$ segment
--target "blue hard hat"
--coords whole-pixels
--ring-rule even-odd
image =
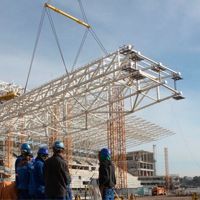
[[[64,149],[64,143],[60,141],[55,141],[53,145],[53,149],[57,150]]]
[[[23,152],[27,152],[28,154],[31,150],[31,148],[29,144],[27,143],[23,143],[21,146],[21,151]]]
[[[49,153],[48,154],[48,149],[44,147],[40,147],[37,153],[40,154],[44,155],[48,155]]]
[[[109,149],[107,148],[103,148],[102,150],[101,148],[100,155],[100,159],[103,160],[110,160],[111,158],[111,153]]]

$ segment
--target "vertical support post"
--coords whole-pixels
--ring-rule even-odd
[[[109,103],[110,101],[109,108],[109,118],[107,126],[108,142],[108,147],[110,148],[112,155],[112,159],[117,167],[116,169],[117,185],[118,188],[127,188],[127,170],[126,151],[126,144],[125,125],[125,121],[123,113],[124,109],[124,103],[122,100],[116,101],[118,102],[113,103],[114,100],[119,99],[121,98],[122,94],[120,94],[120,88],[117,86],[113,86],[110,88],[109,95]]]
[[[58,138],[58,133],[57,128],[58,130],[57,120],[59,117],[59,109],[58,105],[54,105],[53,108],[53,112],[52,112],[50,117],[51,123],[53,130],[49,131],[51,132],[51,134],[49,138],[49,147],[51,148],[53,144]]]
[[[167,191],[169,188],[169,183],[170,185],[169,180],[169,172],[168,157],[168,150],[165,146],[164,150],[165,164],[165,173],[166,187]]]
[[[153,176],[156,176],[156,145],[153,145],[153,160],[154,172]]]
[[[13,156],[12,158],[13,146],[13,141],[11,137],[10,132],[9,132],[5,141],[5,149],[6,155],[5,162],[5,166],[10,169],[12,168],[12,162]]]
[[[72,163],[73,152],[72,135],[71,136],[72,128],[72,123],[73,107],[72,103],[69,99],[66,106],[66,133],[64,141],[65,142],[66,154],[66,159],[68,163],[69,169],[71,169]]]

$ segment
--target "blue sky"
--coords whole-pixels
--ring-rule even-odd
[[[200,130],[199,121],[200,83],[199,79],[200,73],[200,4],[199,0],[194,0],[189,2],[186,0],[167,0],[163,1],[159,0],[100,0],[82,0],[83,5],[89,22],[105,47],[109,52],[115,50],[124,44],[131,44],[144,55],[162,63],[173,69],[182,73],[184,79],[177,84],[179,88],[187,98],[182,101],[175,101],[171,100],[148,108],[135,114],[142,117],[163,127],[176,132],[176,135],[170,137],[154,143],[134,148],[137,150],[142,148],[146,150],[152,150],[152,145],[156,143],[157,151],[157,168],[159,174],[164,174],[164,147],[168,147],[169,155],[169,172],[175,174],[191,176],[197,175],[200,176],[200,156],[199,152]],[[24,86],[30,63],[43,5],[46,2],[42,0],[20,0],[16,1],[6,0],[1,0],[0,13],[0,80],[11,82]],[[65,71],[46,15],[40,39],[36,53],[28,86],[29,89],[62,75]],[[53,12],[52,15],[68,69],[70,70],[82,37],[84,33],[84,28],[65,18]],[[78,61],[78,65],[82,65],[96,58],[100,57],[104,54],[90,34],[87,38],[82,52]],[[51,0],[51,4],[82,19],[81,12],[77,1],[63,0]]]

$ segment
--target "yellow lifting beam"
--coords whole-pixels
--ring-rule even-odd
[[[61,10],[60,10],[57,8],[49,4],[45,3],[45,5],[44,6],[60,14],[64,15],[64,16],[69,18],[78,23],[88,28],[90,28],[90,25],[86,23],[83,21],[82,21],[75,17],[69,14],[64,12]]]
[[[0,101],[6,101],[16,98],[14,97],[18,97],[20,94],[16,92],[10,91],[2,95],[0,95]]]

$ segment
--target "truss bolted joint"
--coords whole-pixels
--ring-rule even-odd
[[[133,46],[131,45],[125,45],[121,47],[120,47],[119,51],[121,54],[125,54],[125,55],[131,52],[132,52]]]
[[[172,79],[176,80],[174,81],[181,80],[183,79],[180,72],[176,72],[178,73],[173,73],[173,75]]]
[[[176,93],[173,98],[176,100],[180,100],[185,99],[185,98],[182,93],[181,91],[177,93]]]
[[[45,124],[43,124],[42,127],[45,128],[48,126]]]
[[[162,65],[163,64],[159,62],[158,64],[154,65],[152,65],[152,70],[156,72],[166,71],[165,70],[167,69]]]

